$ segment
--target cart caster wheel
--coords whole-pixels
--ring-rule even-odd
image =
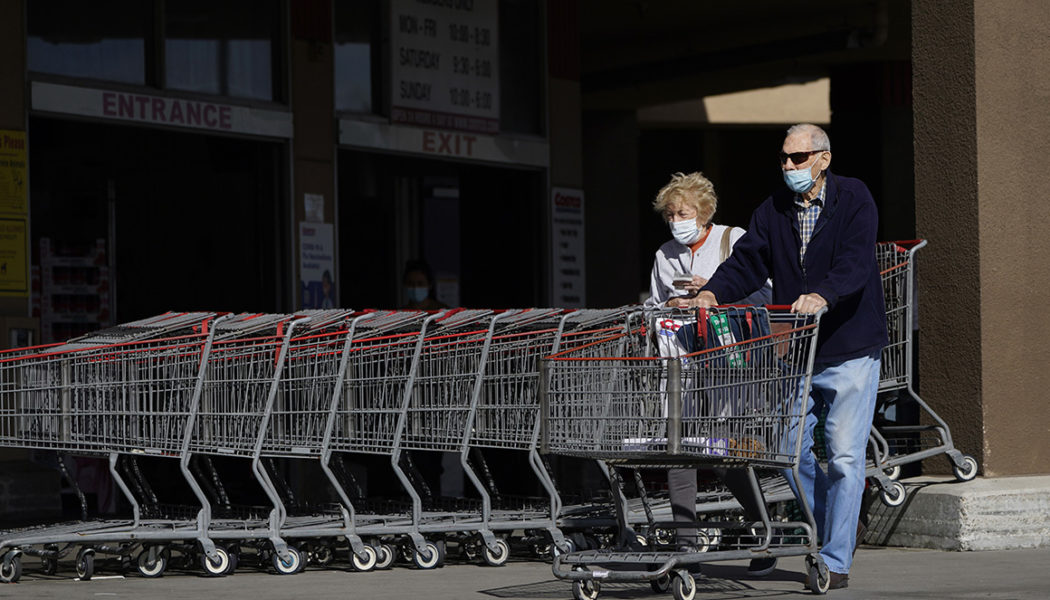
[[[75,563],[77,575],[81,581],[86,581],[90,580],[94,572],[94,550],[85,547],[78,552]]]
[[[427,570],[437,568],[441,562],[442,557],[438,546],[432,542],[426,542],[426,548],[425,552],[414,552],[411,559],[417,568]]]
[[[371,546],[365,545],[363,549],[364,558],[359,557],[351,548],[351,565],[358,571],[367,572],[376,568],[378,563],[378,556],[376,550]]]
[[[976,477],[978,470],[978,465],[976,459],[969,455],[963,455],[962,462],[961,464],[953,465],[953,472],[956,479],[960,482],[970,481]]]
[[[57,558],[50,556],[43,556],[41,559],[41,568],[43,573],[47,575],[55,575],[58,568],[58,562]]]
[[[695,581],[692,575],[685,571],[680,570],[675,572],[671,581],[672,593],[675,600],[693,600],[696,593],[696,586]]]
[[[485,563],[491,566],[503,566],[508,560],[510,551],[508,543],[502,539],[497,539],[496,543],[497,549],[494,551],[487,546],[483,546],[483,556]]]
[[[397,549],[389,544],[381,544],[377,550],[377,562],[375,566],[376,569],[389,569],[393,564],[397,555]]]
[[[594,580],[578,580],[573,582],[573,596],[574,600],[596,600],[600,592],[600,583]]]
[[[818,595],[823,595],[829,590],[830,584],[830,572],[823,560],[815,559],[810,556],[806,558],[808,586],[811,592]]]
[[[897,507],[902,505],[906,498],[906,491],[902,483],[898,481],[894,481],[889,487],[882,490],[880,497],[883,503],[890,507]]]
[[[650,581],[651,588],[654,593],[663,594],[669,591],[671,583],[670,575],[666,574]]]
[[[279,553],[274,551],[272,555],[272,563],[277,573],[283,575],[293,574],[299,572],[303,567],[303,558],[301,552],[296,548],[292,546],[288,546],[287,551],[289,555],[287,559],[282,559]]]
[[[714,548],[711,539],[705,530],[698,530],[696,534],[696,544],[695,548],[698,553],[705,553]]]
[[[654,539],[657,545],[664,546],[668,546],[673,544],[675,540],[675,531],[664,529],[657,529],[654,533]]]
[[[136,561],[137,570],[143,577],[150,578],[154,578],[162,576],[167,566],[170,555],[169,549],[165,548],[157,552],[155,559],[151,561],[149,549],[145,547],[138,555]]]
[[[885,476],[892,481],[895,481],[899,479],[901,472],[901,465],[896,465],[882,470]]]
[[[326,567],[333,563],[335,556],[334,548],[327,544],[322,544],[315,547],[313,554],[312,561],[319,566]]]
[[[216,559],[209,558],[207,554],[202,552],[200,558],[202,567],[209,576],[223,576],[229,573],[231,565],[231,561],[230,554],[222,547],[215,547]]]
[[[7,583],[17,583],[20,578],[22,569],[21,556],[17,554],[9,558],[5,556],[0,564],[0,582]]]

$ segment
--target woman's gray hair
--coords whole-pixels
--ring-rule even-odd
[[[830,140],[826,132],[818,126],[811,124],[804,123],[791,126],[787,131],[785,138],[790,137],[796,134],[809,134],[811,138],[812,147],[809,149],[814,150],[830,151],[831,147]]]

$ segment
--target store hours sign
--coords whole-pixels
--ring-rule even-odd
[[[433,128],[465,130],[492,134],[499,132],[499,85],[498,0],[391,0],[391,118],[395,122]]]

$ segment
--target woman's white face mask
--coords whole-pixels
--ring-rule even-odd
[[[680,221],[669,221],[668,224],[675,240],[684,245],[688,246],[696,242],[700,236],[700,230],[695,219],[689,219]]]

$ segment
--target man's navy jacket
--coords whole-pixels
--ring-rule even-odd
[[[869,355],[888,344],[882,284],[876,258],[877,208],[867,187],[859,179],[836,176],[828,171],[826,179],[825,203],[807,248],[803,265],[799,259],[801,240],[793,193],[785,187],[772,194],[753,213],[747,232],[734,246],[731,255],[716,271],[703,289],[710,291],[719,299],[744,297],[761,287],[767,278],[773,279],[773,304],[791,305],[803,293],[817,293],[828,302],[828,312],[821,318],[816,360],[821,363],[833,363]]]

